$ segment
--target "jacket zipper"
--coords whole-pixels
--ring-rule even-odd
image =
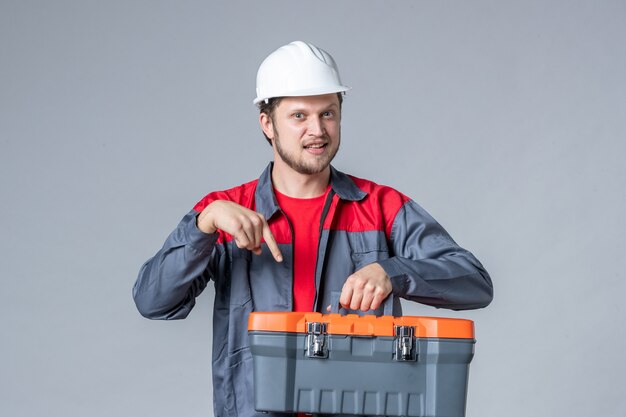
[[[293,226],[289,218],[283,210],[279,207],[281,213],[287,221],[290,229],[291,259],[291,279],[290,302],[290,310],[293,311],[294,307],[294,280],[295,266],[294,262],[295,254],[295,239]]]
[[[323,210],[321,215],[319,228],[318,239],[318,245],[316,255],[316,263],[314,276],[314,280],[316,280],[316,277],[320,259],[320,245],[322,238],[323,226],[331,206],[333,198],[335,194],[332,188],[331,188],[324,204]],[[322,275],[323,271],[320,271],[320,278],[319,289],[316,285],[316,293],[314,302],[312,307],[313,311],[316,311],[324,313],[322,310],[323,306],[320,305],[322,301],[321,300],[320,294],[323,294],[323,279]]]

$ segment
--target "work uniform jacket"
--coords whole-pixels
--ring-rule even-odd
[[[254,416],[252,363],[247,334],[248,315],[254,311],[291,311],[293,304],[293,257],[292,234],[290,223],[277,204],[271,184],[271,163],[259,179],[225,191],[211,193],[204,198],[185,216],[154,257],[143,264],[133,290],[134,299],[140,314],[152,319],[181,319],[186,317],[195,304],[195,299],[212,279],[215,287],[213,326],[213,367],[214,411],[216,417]],[[357,270],[377,261],[391,279],[393,315],[402,315],[399,297],[438,307],[453,309],[472,309],[487,306],[492,298],[492,284],[489,276],[481,264],[472,254],[458,246],[441,226],[416,203],[396,190],[344,174],[331,167],[330,190],[322,213],[318,251],[309,255],[317,258],[315,276],[316,298],[310,310],[325,312],[328,305],[337,306],[342,287],[347,277]],[[214,200],[228,200],[261,213],[266,218],[283,255],[283,262],[277,263],[264,243],[260,256],[238,248],[230,235],[218,230],[212,234],[205,234],[196,227],[196,216]],[[367,312],[380,315],[383,311]]]

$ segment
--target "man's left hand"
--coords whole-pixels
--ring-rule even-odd
[[[389,277],[381,266],[377,263],[372,263],[355,272],[349,276],[343,286],[340,298],[340,304],[345,308],[364,311],[373,310],[377,309],[392,290],[391,282]]]

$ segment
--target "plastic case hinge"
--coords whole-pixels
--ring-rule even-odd
[[[414,328],[411,326],[395,326],[395,338],[394,342],[395,348],[394,361],[416,361],[417,359],[416,345],[414,342]]]
[[[326,323],[314,322],[309,322],[307,325],[307,330],[306,347],[307,357],[314,358],[327,358],[328,356],[327,336]]]

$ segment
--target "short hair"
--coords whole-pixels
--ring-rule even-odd
[[[258,108],[259,106],[260,114],[266,114],[273,122],[273,118],[274,112],[276,108],[284,97],[274,97],[266,100],[263,100],[257,104]],[[340,110],[341,110],[343,99],[343,93],[338,91],[337,95],[339,103]],[[271,141],[263,131],[263,134],[270,145],[271,145]]]

